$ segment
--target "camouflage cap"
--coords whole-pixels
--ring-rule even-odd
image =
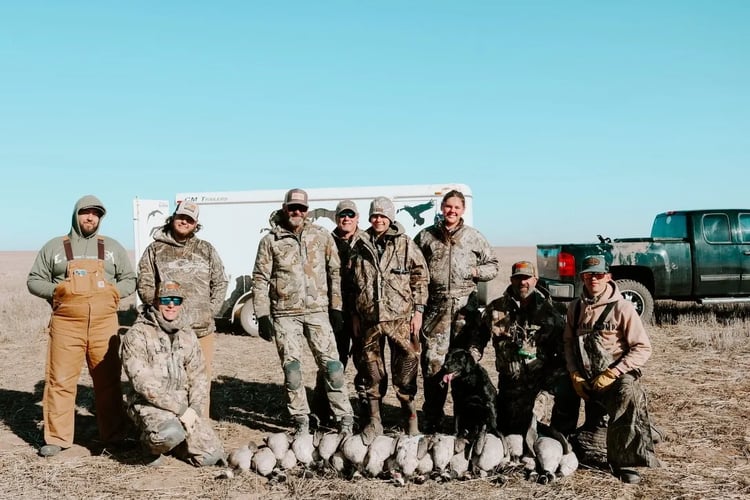
[[[288,191],[285,196],[284,201],[284,205],[302,205],[307,208],[309,207],[308,200],[308,194],[303,189],[295,188]]]
[[[181,201],[177,207],[173,215],[185,215],[191,217],[194,221],[198,221],[199,211],[199,205],[191,201]]]
[[[395,208],[391,200],[386,197],[376,197],[371,203],[369,213],[369,217],[372,217],[374,215],[382,215],[388,218],[391,222],[395,221]]]
[[[347,199],[339,202],[335,210],[337,216],[342,212],[346,210],[351,210],[355,215],[359,215],[358,209],[356,204],[351,200]]]
[[[604,255],[590,255],[585,257],[582,263],[582,268],[579,274],[588,273],[608,273],[609,271],[607,263]]]
[[[537,276],[536,271],[534,264],[528,261],[520,261],[512,264],[512,272],[511,277],[520,276],[535,277]]]
[[[160,282],[158,297],[175,297],[184,298],[180,284],[174,281],[166,281],[161,283]]]

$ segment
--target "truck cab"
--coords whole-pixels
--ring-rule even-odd
[[[650,238],[609,239],[600,236],[598,243],[547,245],[537,245],[537,261],[542,285],[549,289],[553,297],[568,301],[580,295],[583,286],[579,276],[581,262],[586,255],[604,254],[610,265],[610,272],[624,296],[632,301],[643,318],[650,319],[655,299],[689,300],[705,303],[750,301],[750,209],[722,209],[718,210],[693,210],[664,212],[655,216]]]

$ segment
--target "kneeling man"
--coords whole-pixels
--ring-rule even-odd
[[[129,380],[125,390],[127,397],[127,413],[141,432],[141,441],[149,456],[147,463],[154,466],[161,464],[163,455],[169,453],[196,466],[214,465],[225,458],[223,445],[211,427],[210,420],[201,415],[209,396],[209,384],[204,360],[198,339],[180,314],[184,297],[179,284],[168,280],[160,285],[158,295],[153,305],[145,304],[134,326],[122,337],[121,352],[122,365]]]

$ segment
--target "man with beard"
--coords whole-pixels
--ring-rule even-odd
[[[310,410],[302,377],[303,346],[306,341],[325,381],[325,388],[331,411],[342,433],[352,433],[353,417],[347,391],[343,364],[339,359],[334,331],[343,328],[343,322],[339,255],[333,238],[329,232],[306,219],[308,208],[308,195],[303,189],[291,189],[286,193],[282,208],[274,217],[275,226],[260,241],[253,272],[253,303],[259,327],[259,335],[265,340],[275,342],[284,374],[288,410],[295,423],[295,435],[300,436],[309,433],[309,420]]]
[[[84,362],[86,363],[93,382],[96,418],[102,443],[110,445],[122,440],[125,436],[127,419],[123,408],[120,381],[121,368],[117,352],[118,306],[120,299],[132,294],[136,285],[136,277],[125,249],[116,240],[99,234],[100,223],[106,212],[104,205],[97,197],[88,194],[77,201],[72,216],[72,227],[68,235],[53,238],[40,250],[28,275],[27,286],[31,293],[48,301],[53,308],[49,326],[49,338],[43,402],[44,436],[45,445],[40,448],[39,455],[50,458],[73,444],[77,382]]]
[[[198,337],[204,357],[209,384],[211,383],[215,340],[215,323],[214,318],[219,312],[225,298],[228,283],[221,258],[212,244],[195,236],[203,228],[198,220],[200,207],[194,202],[182,201],[165,223],[154,235],[154,240],[146,249],[138,265],[137,291],[141,300],[145,304],[155,305],[156,293],[162,282],[171,280],[179,282],[186,299],[182,314]],[[209,399],[207,399],[201,415],[208,418],[210,411]]]
[[[503,295],[488,305],[482,314],[482,327],[484,338],[491,337],[496,353],[496,368],[498,372],[498,429],[506,435],[511,433],[525,435],[531,423],[535,400],[540,391],[544,390],[555,396],[551,419],[551,426],[566,435],[575,431],[580,407],[580,399],[574,390],[567,374],[563,345],[563,333],[565,326],[565,305],[551,300],[548,292],[537,285],[538,278],[534,265],[526,260],[513,264],[510,283]]]

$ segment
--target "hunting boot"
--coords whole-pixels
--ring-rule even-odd
[[[369,421],[362,432],[364,442],[368,445],[378,436],[383,434],[383,429],[380,412],[380,399],[369,399],[369,408],[370,410]]]
[[[409,435],[413,436],[419,434],[418,422],[416,406],[415,402],[412,400],[410,401],[402,401],[401,403],[404,420],[404,432]]]
[[[341,418],[339,425],[339,433],[347,436],[353,434],[353,417],[350,415],[346,415]]]
[[[295,424],[295,428],[293,436],[295,440],[296,439],[304,436],[309,434],[309,417],[306,415],[299,415],[294,417]]]

